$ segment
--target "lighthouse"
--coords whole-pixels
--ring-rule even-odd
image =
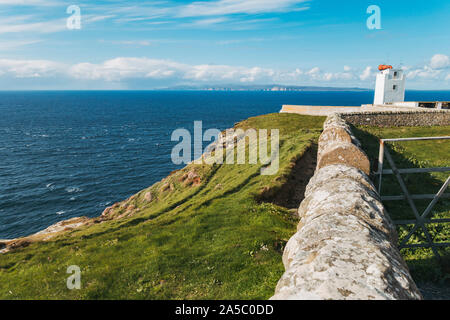
[[[383,105],[404,102],[405,96],[405,82],[406,78],[402,69],[395,69],[391,66],[379,65],[379,73],[377,74],[375,92],[374,105]]]

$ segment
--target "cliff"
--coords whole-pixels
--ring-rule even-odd
[[[303,197],[303,191],[314,170],[315,146],[319,136],[324,118],[281,114],[273,114],[248,119],[236,125],[238,129],[259,128],[280,130],[280,168],[277,174],[270,176],[260,175],[262,164],[222,165],[191,164],[133,196],[105,210],[102,215],[94,219],[77,218],[61,222],[36,235],[3,242],[4,254],[0,255],[0,298],[7,299],[238,299],[266,299],[270,297],[283,271],[281,256],[287,241],[294,232],[297,219],[294,213]],[[69,290],[66,285],[67,267],[77,265],[81,270],[81,290]]]

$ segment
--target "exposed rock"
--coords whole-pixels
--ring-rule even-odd
[[[26,239],[17,239],[19,240],[14,240],[9,243],[8,246],[10,250],[12,250],[29,246],[31,243],[32,242]]]
[[[180,181],[183,182],[184,186],[188,186],[192,185],[193,186],[197,186],[201,184],[201,177],[194,171],[190,171],[186,173],[181,177]]]
[[[86,217],[77,217],[70,219],[61,221],[41,231],[27,237],[20,238],[9,240],[3,240],[3,248],[0,248],[0,253],[4,253],[20,248],[25,247],[29,245],[34,242],[41,241],[46,241],[64,232],[72,230],[88,224],[93,223],[93,220]]]
[[[169,183],[165,183],[160,189],[161,192],[165,192],[169,190],[170,188],[170,187]]]
[[[133,204],[129,205],[127,208],[127,212],[133,211],[137,209],[137,207]]]
[[[90,219],[86,217],[77,217],[70,219],[61,221],[35,234],[36,235],[49,235],[61,232],[61,231],[65,231],[75,229],[91,221],[90,220]]]
[[[102,212],[101,217],[105,217],[109,215],[113,212],[113,210],[117,208],[120,205],[117,203],[112,206],[105,208],[106,209]]]
[[[198,174],[192,171],[190,171],[189,173],[188,171],[187,178],[187,179],[192,180],[198,177]]]
[[[150,202],[154,199],[153,198],[152,192],[148,191],[150,192],[146,192],[144,196],[144,200],[148,202]]]

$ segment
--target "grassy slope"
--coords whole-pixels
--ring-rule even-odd
[[[0,298],[7,299],[21,298],[56,299],[183,299],[266,299],[272,295],[276,284],[283,272],[281,257],[284,244],[295,231],[296,224],[287,209],[270,203],[258,203],[257,199],[263,189],[278,190],[285,182],[292,169],[293,164],[318,137],[324,118],[282,114],[273,114],[249,119],[237,125],[242,128],[280,128],[280,170],[276,176],[263,176],[259,175],[260,165],[190,165],[115,207],[109,215],[125,217],[80,229],[48,242],[32,244],[28,247],[0,256]],[[66,268],[71,265],[79,265],[82,271],[82,290],[68,290],[66,286]],[[187,172],[194,172],[202,179],[200,184],[187,184],[183,180]],[[149,191],[154,198],[150,201],[144,198]]]
[[[387,144],[396,163],[398,168],[442,167],[450,165],[450,140],[440,140],[438,141],[396,142]],[[450,281],[450,248],[439,250],[443,258],[440,263],[434,259],[431,249],[424,248],[415,250],[407,249],[401,250],[415,280],[419,282],[431,281],[443,284]],[[424,137],[429,136],[450,136],[450,125],[440,127],[412,127],[390,128],[359,127],[354,130],[373,164],[377,162],[379,146],[378,138]],[[442,173],[411,174],[403,175],[406,184],[411,194],[433,194],[438,191],[448,176],[448,172]],[[403,219],[414,219],[414,215],[406,201],[385,202],[386,208],[394,220]],[[427,225],[435,242],[450,242],[450,223],[438,225],[434,224]],[[450,218],[450,199],[440,199],[428,217],[439,218]],[[384,176],[383,181],[382,195],[398,195],[403,194],[394,176]],[[415,233],[408,243],[425,243],[425,237],[421,229]],[[414,200],[420,215],[424,211],[431,200]],[[400,240],[407,235],[412,226],[403,226],[398,228]],[[385,163],[385,169],[390,168]]]

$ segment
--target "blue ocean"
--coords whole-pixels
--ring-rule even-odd
[[[0,92],[0,240],[28,235],[41,230],[58,221],[78,216],[96,217],[106,208],[115,202],[120,201],[160,180],[179,167],[171,162],[171,151],[176,142],[171,142],[171,133],[180,127],[192,130],[194,121],[203,120],[203,130],[210,128],[225,129],[249,117],[269,113],[278,112],[283,104],[334,105],[359,105],[373,102],[373,92],[259,92],[153,91],[38,91],[34,92]],[[450,91],[408,91],[406,100],[450,100]]]

